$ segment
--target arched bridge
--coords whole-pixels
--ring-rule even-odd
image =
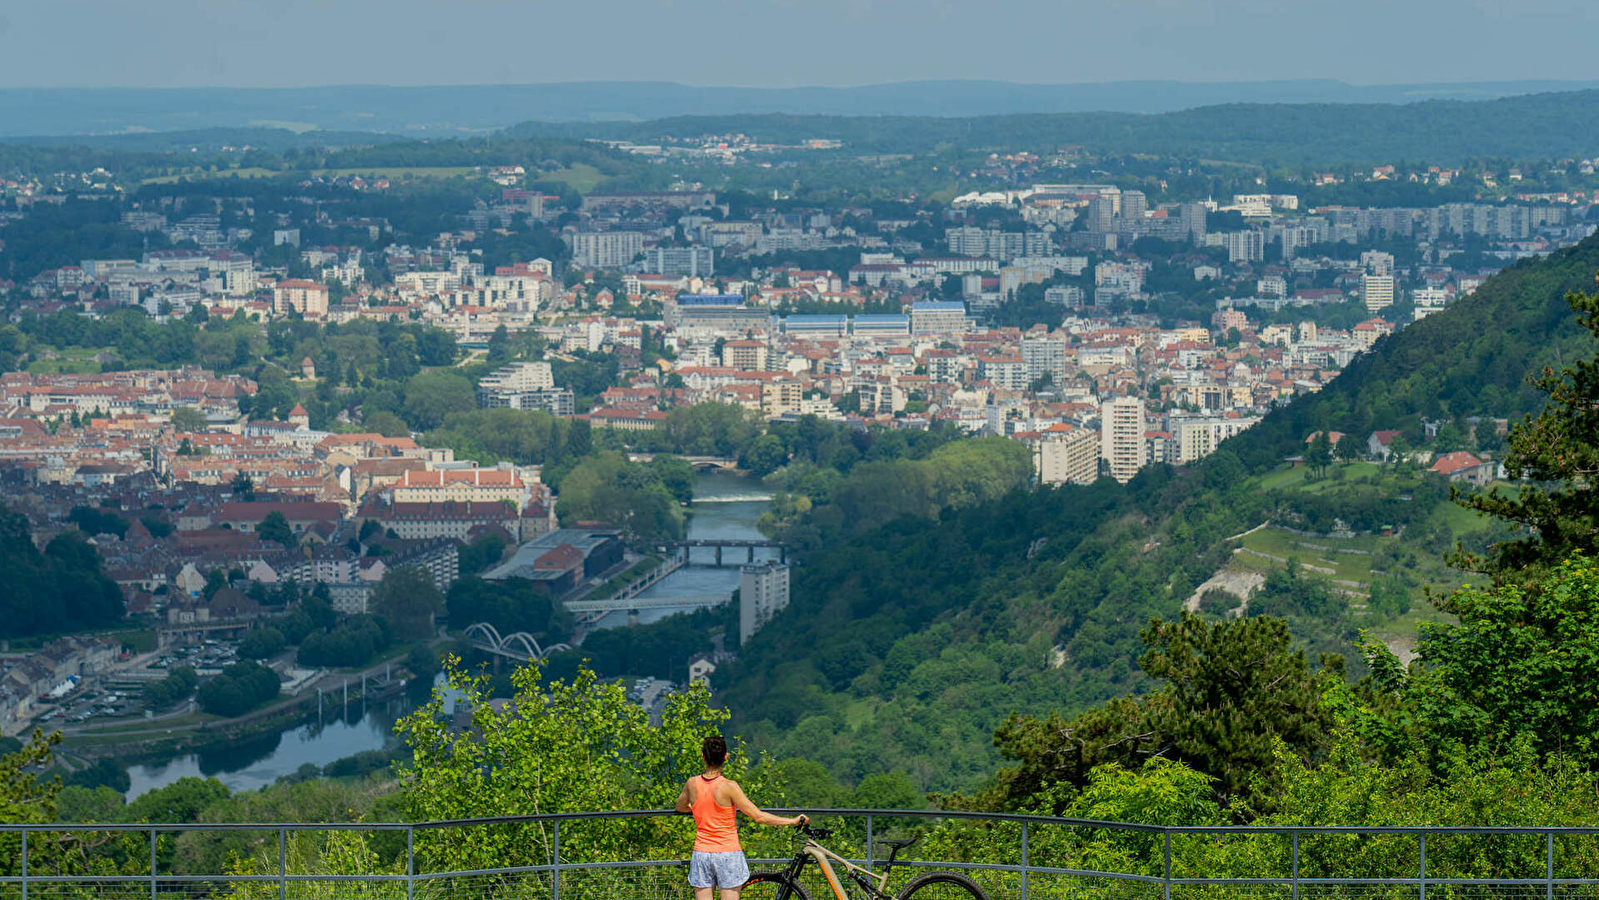
[[[721,471],[730,472],[738,469],[738,458],[732,457],[697,455],[660,454],[674,456],[682,459],[700,472],[710,472]],[[647,462],[653,459],[658,454],[650,453],[629,453],[629,459],[634,462]]]
[[[525,661],[538,661],[552,653],[571,648],[567,643],[559,643],[543,648],[531,634],[521,630],[502,637],[492,623],[482,622],[468,626],[462,635],[470,646],[498,657],[504,657]]]

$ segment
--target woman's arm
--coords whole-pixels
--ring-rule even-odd
[[[774,815],[758,808],[747,797],[740,786],[735,782],[729,781],[728,785],[733,794],[734,805],[738,810],[757,823],[774,826],[788,826],[801,824],[809,820],[805,815],[790,818]]]
[[[687,814],[692,813],[692,805],[693,799],[690,794],[690,790],[692,785],[692,780],[686,782],[676,801],[675,808],[678,813]]]

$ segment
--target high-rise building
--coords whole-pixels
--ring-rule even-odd
[[[1036,382],[1044,375],[1050,376],[1051,383],[1059,387],[1065,383],[1066,347],[1064,335],[1056,334],[1024,337],[1021,343],[1021,357],[1024,365],[1026,381],[1030,384]]]
[[[1146,428],[1145,401],[1137,397],[1119,396],[1105,401],[1101,406],[1101,455],[1109,466],[1111,476],[1121,483],[1129,482],[1146,462],[1146,446],[1144,435]]]
[[[643,250],[645,235],[637,232],[578,232],[570,236],[572,251],[572,265],[585,268],[617,268],[632,262]]]
[[[1087,230],[1095,232],[1106,232],[1114,230],[1114,220],[1116,208],[1115,199],[1109,196],[1099,196],[1089,201],[1086,211]]]
[[[1100,439],[1092,430],[1058,425],[1047,431],[1035,445],[1035,472],[1041,485],[1088,484],[1097,479],[1100,454]]]
[[[1123,219],[1138,221],[1143,218],[1147,210],[1147,197],[1142,191],[1130,190],[1121,193],[1121,215]]]
[[[776,562],[768,562],[763,564],[742,566],[740,570],[740,642],[745,642],[779,611],[787,607],[789,600],[789,566]]]
[[[707,277],[714,274],[714,259],[712,247],[704,246],[693,246],[689,247],[664,247],[654,248],[646,252],[644,266],[647,271],[669,277]]]
[[[1368,312],[1376,312],[1393,304],[1394,300],[1394,278],[1390,275],[1376,275],[1366,274],[1361,277],[1361,295]]]
[[[959,302],[937,301],[923,301],[912,304],[910,316],[911,330],[913,334],[959,334],[967,331],[967,317],[965,305]]]

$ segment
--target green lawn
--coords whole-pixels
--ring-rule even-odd
[[[530,180],[562,182],[580,193],[588,193],[608,178],[595,167],[586,163],[578,163],[574,165],[548,171],[540,171],[530,175]]]

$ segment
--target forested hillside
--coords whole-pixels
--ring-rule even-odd
[[[1150,686],[1136,662],[1145,647],[1138,634],[1151,618],[1174,619],[1198,586],[1230,561],[1243,533],[1269,520],[1311,525],[1340,517],[1402,527],[1387,551],[1394,559],[1431,559],[1431,569],[1396,573],[1361,599],[1311,571],[1290,570],[1266,579],[1250,608],[1287,618],[1301,647],[1351,656],[1359,628],[1385,629],[1421,599],[1459,534],[1481,547],[1489,526],[1448,505],[1446,484],[1422,471],[1394,469],[1344,484],[1281,476],[1285,458],[1303,453],[1307,434],[1323,428],[1362,436],[1378,428],[1405,429],[1423,447],[1422,419],[1441,420],[1463,432],[1474,415],[1518,418],[1541,408],[1545,398],[1525,377],[1543,366],[1592,354],[1591,342],[1577,326],[1565,294],[1591,285],[1599,264],[1599,240],[1505,270],[1468,298],[1380,343],[1319,394],[1299,398],[1189,471],[1147,470],[1131,483],[1023,491],[933,518],[904,518],[836,543],[850,517],[825,514],[831,496],[807,496],[812,511],[797,518],[802,543],[818,547],[795,572],[792,606],[752,640],[718,686],[743,734],[781,756],[813,758],[846,780],[902,769],[924,790],[951,790],[973,785],[998,762],[990,735],[1009,712],[1072,711]]]
[[[815,136],[840,139],[853,152],[925,152],[944,146],[964,149],[1082,145],[1098,152],[1152,153],[1259,163],[1312,164],[1410,159],[1442,164],[1486,157],[1545,158],[1590,153],[1592,128],[1599,117],[1599,90],[1530,95],[1475,102],[1435,100],[1405,105],[1367,104],[1226,104],[1153,115],[1122,113],[1070,113],[943,118],[926,116],[826,116],[780,115],[692,116],[637,123],[523,123],[506,131],[511,136],[603,137],[648,142],[662,137],[742,132],[770,142],[792,144]]]

